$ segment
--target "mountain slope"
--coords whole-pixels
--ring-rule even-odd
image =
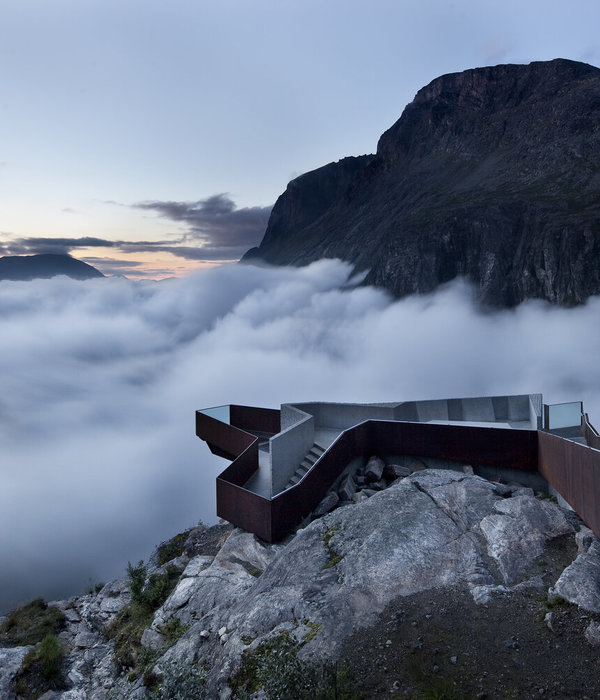
[[[6,256],[0,258],[0,280],[12,280],[27,281],[39,278],[49,278],[59,275],[63,275],[80,280],[104,276],[100,271],[93,267],[68,255],[45,254],[26,256]]]
[[[528,487],[491,481],[472,474],[473,467],[448,463],[447,468],[427,468],[412,459],[413,468],[394,467],[409,475],[394,480],[394,468],[379,491],[364,487],[353,500],[314,520],[278,545],[266,545],[253,535],[222,523],[211,528],[201,525],[160,545],[146,566],[128,567],[130,579],[120,579],[82,596],[52,603],[55,618],[62,619],[63,673],[65,684],[51,698],[82,698],[248,698],[262,685],[261,698],[371,697],[397,692],[400,697],[539,697],[541,693],[554,698],[581,697],[583,686],[589,697],[599,697],[600,677],[588,671],[597,660],[597,644],[600,640],[600,542],[576,516]],[[32,691],[40,678],[19,668],[34,641],[23,641],[23,614],[0,621],[0,697],[14,699],[15,680]],[[337,678],[327,694],[314,692],[327,660],[350,668],[356,694],[336,693]],[[436,678],[450,684],[453,694],[426,693]]]
[[[586,64],[560,59],[548,62],[480,68],[442,76],[420,90],[395,124],[380,137],[376,155],[360,159],[350,178],[345,159],[294,180],[277,202],[263,240],[251,256],[273,264],[305,264],[321,257],[339,257],[369,271],[366,282],[384,287],[397,296],[428,291],[458,276],[465,276],[477,287],[481,302],[510,307],[527,298],[542,298],[558,304],[578,304],[600,289],[600,70]],[[312,182],[330,177],[339,185],[327,184],[337,195],[320,215],[305,222],[290,201],[310,206]]]

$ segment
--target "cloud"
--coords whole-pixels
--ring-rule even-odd
[[[547,402],[583,399],[593,422],[600,425],[600,372],[595,355],[600,342],[600,296],[575,309],[558,309],[539,302],[527,302],[514,310],[483,314],[473,307],[469,287],[458,281],[433,294],[394,301],[374,287],[344,288],[351,268],[340,261],[323,261],[298,269],[229,265],[161,283],[108,278],[81,282],[64,278],[26,282],[0,282],[0,372],[4,380],[0,401],[0,531],[11,535],[0,539],[0,611],[26,598],[64,596],[86,589],[90,583],[123,575],[127,563],[149,555],[152,546],[200,520],[215,522],[215,477],[227,462],[214,456],[194,434],[194,409],[233,402],[274,407],[285,401],[322,400],[368,402],[488,394],[543,392]]]
[[[191,241],[201,244],[202,259],[211,260],[219,258],[234,260],[238,259],[250,248],[258,244],[264,234],[272,207],[253,207],[237,208],[234,202],[225,194],[218,194],[196,202],[154,201],[140,203],[135,206],[141,209],[153,211],[168,219],[185,224],[187,230],[182,242]],[[198,259],[195,253],[192,259]],[[190,255],[190,251],[182,257]]]
[[[61,254],[65,255],[78,248],[109,247],[119,247],[119,243],[117,242],[95,237],[26,237],[24,238],[17,238],[7,243],[4,249],[9,252],[4,254],[18,255],[45,254],[43,253]]]

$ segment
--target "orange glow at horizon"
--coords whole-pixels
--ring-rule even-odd
[[[134,280],[139,279],[160,280],[172,277],[183,277],[200,270],[208,269],[231,263],[237,262],[237,260],[189,260],[165,251],[132,253],[116,251],[112,248],[94,247],[72,249],[71,255],[95,267],[107,276],[120,274]]]

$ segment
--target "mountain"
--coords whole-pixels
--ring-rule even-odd
[[[81,280],[104,276],[100,271],[93,267],[68,255],[46,254],[25,256],[8,256],[0,257],[0,280],[10,280],[27,281],[39,278],[49,278],[59,275],[65,275],[72,278]]]
[[[368,272],[364,283],[382,286],[398,297],[414,293],[425,293],[460,275],[474,283],[483,304],[511,307],[530,297],[565,305],[579,304],[600,289],[600,68],[559,58],[548,62],[478,68],[439,77],[419,91],[397,122],[381,136],[375,155],[340,160],[294,179],[276,202],[262,243],[241,259],[246,262],[259,260],[278,265],[302,265],[323,257],[339,257]]]

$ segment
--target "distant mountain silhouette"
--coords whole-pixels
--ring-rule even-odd
[[[59,275],[63,275],[80,280],[105,276],[101,272],[92,266],[67,255],[49,254],[38,254],[40,255],[17,256],[8,256],[0,257],[0,280],[27,281],[39,278],[49,278]]]
[[[292,181],[276,202],[262,243],[244,256],[243,261],[262,261],[277,265],[303,265],[320,258],[337,257],[355,264],[356,270],[369,270],[364,283],[382,286],[396,296],[428,292],[460,275],[472,282],[482,303],[511,307],[530,297],[565,305],[579,304],[591,295],[600,294],[600,69],[583,63],[560,59],[546,62],[478,68],[439,77],[419,91],[397,122],[380,137],[376,155],[345,159],[303,175]]]

